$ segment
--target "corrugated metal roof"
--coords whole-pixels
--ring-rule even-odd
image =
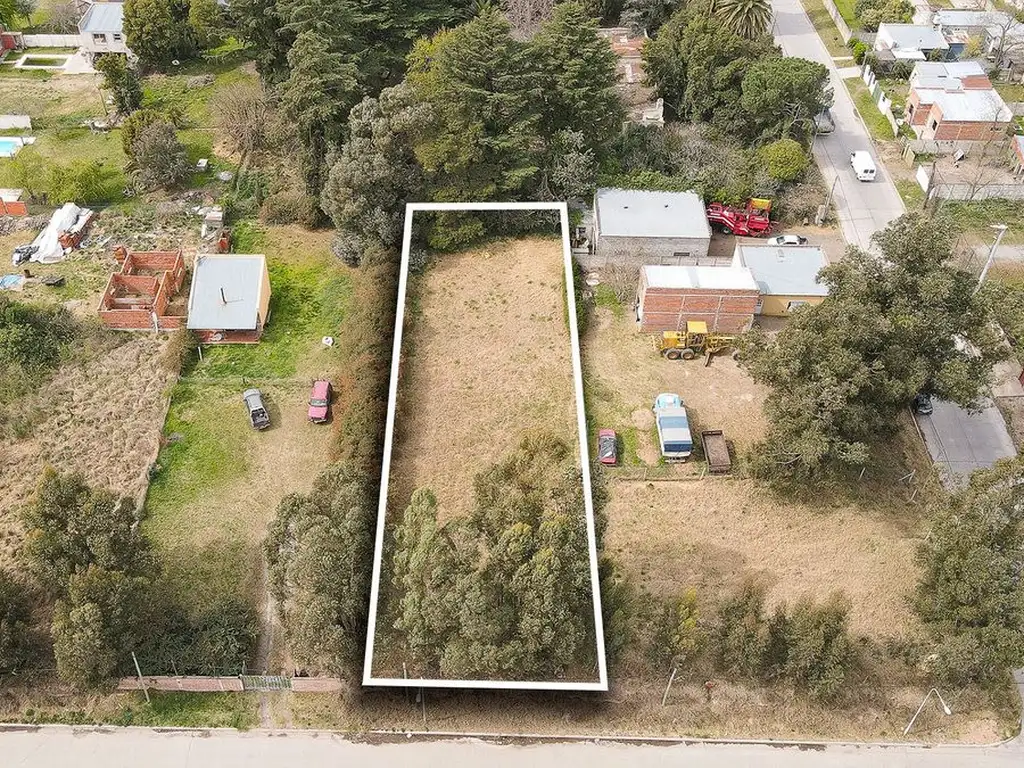
[[[690,266],[648,265],[643,267],[647,287],[672,289],[693,288],[747,290],[758,290],[758,287],[749,269],[741,267]]]
[[[971,90],[959,92],[943,92],[936,94],[933,102],[941,108],[943,121],[1011,122],[1013,113],[995,90],[989,90]]]
[[[738,247],[739,261],[749,269],[763,295],[790,296],[827,296],[828,288],[817,280],[817,274],[827,263],[824,253],[817,246],[756,246],[742,245]]]
[[[261,255],[232,255],[206,255],[197,257],[194,267],[189,301],[187,327],[191,329],[208,330],[250,330],[256,328],[263,276],[266,266],[265,256]]]
[[[123,4],[119,2],[97,2],[92,5],[81,20],[80,31],[84,33],[121,33],[123,29]]]
[[[666,192],[606,188],[597,190],[596,204],[600,236],[646,237],[653,238],[710,238],[711,234],[703,201],[695,192]]]

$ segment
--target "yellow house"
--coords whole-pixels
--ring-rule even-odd
[[[828,294],[827,287],[819,281],[818,276],[821,269],[828,263],[822,250],[816,246],[801,245],[785,246],[771,246],[760,244],[737,244],[734,254],[733,267],[748,267],[761,293],[755,314],[780,317],[786,316],[799,306],[820,303]]]

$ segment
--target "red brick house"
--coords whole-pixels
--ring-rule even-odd
[[[649,265],[641,267],[638,289],[636,316],[640,332],[656,332],[685,329],[687,321],[705,321],[710,330],[730,333],[741,332],[750,327],[759,301],[759,288],[749,269],[742,267],[715,267]]]

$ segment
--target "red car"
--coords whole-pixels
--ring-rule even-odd
[[[613,466],[617,464],[617,436],[615,431],[611,429],[600,429],[598,437],[598,460],[600,464]]]
[[[324,423],[328,421],[329,415],[329,409],[332,391],[330,382],[326,380],[316,380],[313,385],[311,396],[309,403],[308,417],[311,422],[316,423]]]

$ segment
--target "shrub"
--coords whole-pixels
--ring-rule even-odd
[[[747,580],[736,594],[725,599],[719,604],[719,623],[714,634],[713,645],[716,650],[718,667],[726,673],[760,678],[769,642],[769,625],[764,613],[765,589],[753,582]]]
[[[142,185],[148,188],[161,187],[166,188],[175,187],[187,178],[191,170],[186,150],[179,140],[172,124],[165,120],[158,120],[143,126],[139,131],[132,144],[131,163]]]
[[[297,223],[310,228],[316,225],[318,216],[316,210],[317,204],[315,199],[302,192],[283,191],[273,194],[266,198],[260,208],[260,218],[267,224],[286,224]]]
[[[787,182],[795,181],[802,177],[806,171],[809,164],[809,157],[800,144],[793,139],[785,138],[770,143],[758,149],[758,157],[764,164],[769,175],[773,178]]]
[[[70,202],[81,204],[92,204],[105,202],[108,198],[108,182],[113,172],[99,161],[74,160],[70,165],[56,164],[49,167],[47,196],[50,204],[59,205]]]
[[[30,603],[27,588],[5,570],[0,570],[0,674],[16,671],[25,665],[30,659],[34,651],[29,624],[30,620]]]
[[[826,701],[834,699],[840,691],[855,657],[848,631],[849,604],[841,594],[832,595],[826,604],[816,605],[808,597],[799,600],[785,623],[785,660],[781,668],[784,673],[799,688],[808,692],[812,697]]]
[[[121,124],[121,133],[122,147],[126,156],[132,157],[135,140],[143,128],[162,119],[161,113],[152,109],[138,109],[128,116]]]
[[[198,339],[193,332],[185,328],[180,328],[173,331],[161,357],[161,362],[166,369],[180,375],[185,373],[196,359],[196,352],[199,346]]]
[[[136,70],[124,55],[108,53],[98,57],[95,68],[104,75],[103,87],[112,92],[115,104],[119,113],[128,114],[136,110],[141,106],[143,93],[140,79]]]
[[[868,45],[859,39],[853,38],[849,43],[855,63],[859,66],[863,64],[866,56],[871,49]]]

